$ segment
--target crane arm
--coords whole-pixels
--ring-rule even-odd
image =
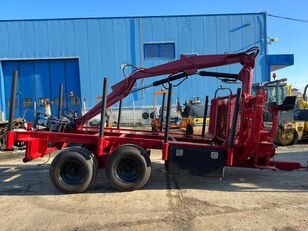
[[[229,64],[240,63],[244,66],[242,70],[245,68],[249,68],[254,69],[255,59],[259,52],[258,47],[254,47],[244,52],[231,54],[205,55],[197,55],[187,56],[181,55],[180,59],[164,64],[145,69],[140,68],[140,69],[129,76],[125,79],[112,86],[112,92],[108,95],[107,100],[107,108],[113,105],[121,100],[127,96],[131,91],[135,83],[138,79],[142,79],[152,77],[163,75],[173,75],[179,73],[183,73],[187,76],[196,74],[199,69],[214,67],[225,65]],[[76,125],[81,126],[101,112],[102,103],[100,102],[83,116],[76,120]],[[250,93],[251,89],[252,81],[252,75],[247,78],[240,78],[245,75],[239,75],[238,79],[242,81],[243,86],[243,90]]]

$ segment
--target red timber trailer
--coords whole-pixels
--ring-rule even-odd
[[[277,126],[277,111],[288,110],[294,106],[295,97],[288,97],[282,105],[270,105],[274,116],[273,126],[270,131],[264,129],[262,115],[267,96],[267,92],[263,90],[258,91],[256,96],[251,96],[254,62],[260,50],[256,46],[244,52],[231,54],[181,56],[179,60],[148,68],[138,68],[129,76],[112,87],[112,91],[107,97],[107,78],[104,79],[103,94],[103,100],[84,115],[77,118],[74,112],[62,113],[61,98],[62,92],[60,87],[59,117],[48,116],[37,112],[35,122],[27,131],[14,131],[10,128],[7,134],[7,149],[12,149],[15,142],[24,142],[26,146],[24,162],[28,162],[46,155],[57,150],[61,150],[52,162],[50,169],[50,177],[55,187],[64,193],[78,193],[86,191],[92,185],[95,180],[98,168],[105,168],[107,177],[114,188],[121,191],[128,191],[142,188],[147,183],[151,172],[150,149],[157,149],[162,150],[162,158],[165,162],[167,171],[171,173],[188,173],[193,175],[206,176],[211,175],[222,176],[224,166],[290,170],[301,168],[300,163],[271,161],[275,153],[275,147],[273,143],[274,133]],[[195,75],[218,78],[224,81],[240,81],[242,85],[238,88],[237,93],[222,97],[211,99],[209,133],[205,134],[205,118],[201,135],[187,135],[169,131],[170,116],[173,81],[190,77]],[[168,91],[166,124],[164,132],[146,131],[120,128],[120,122],[116,128],[104,128],[106,109],[119,101],[119,123],[121,114],[121,101],[132,92],[168,83]],[[241,63],[242,68],[238,74],[209,72],[202,69],[237,63]],[[134,87],[137,80],[162,75],[168,75],[168,77],[154,82],[150,85],[139,87]],[[96,128],[86,126],[87,122],[101,113],[100,127]],[[13,79],[12,99],[16,91],[16,83]],[[13,115],[14,105],[10,106]],[[13,105],[16,100],[10,100]],[[205,110],[206,117],[208,106]]]

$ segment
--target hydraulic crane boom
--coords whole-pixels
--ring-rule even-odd
[[[255,57],[258,55],[259,51],[258,47],[254,47],[244,52],[234,54],[212,55],[198,55],[186,56],[182,55],[179,60],[174,61],[147,69],[140,68],[135,72],[125,79],[118,83],[112,86],[112,92],[108,95],[107,100],[107,108],[118,102],[127,96],[131,91],[136,81],[139,79],[163,75],[173,75],[179,73],[184,73],[183,77],[196,74],[199,69],[214,67],[225,65],[229,64],[240,63],[244,66],[243,70],[248,69],[247,73],[250,73],[249,70],[254,68],[255,61]],[[83,116],[76,120],[76,125],[81,126],[94,117],[100,113],[102,105],[100,101],[94,108],[93,108]],[[239,75],[238,79],[242,81],[243,88],[243,92],[246,93],[251,94],[252,80],[252,76],[243,75]]]

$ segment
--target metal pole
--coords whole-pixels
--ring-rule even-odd
[[[86,98],[84,98],[83,101],[83,115],[86,114]]]
[[[164,139],[164,143],[168,143],[169,135],[170,119],[172,98],[172,87],[173,87],[172,83],[169,83],[168,95],[167,106],[166,118],[165,127]]]
[[[206,120],[208,111],[208,101],[209,99],[208,98],[210,97],[206,96],[205,101],[205,105],[203,119],[202,132],[202,136],[205,136]]]
[[[238,88],[237,91],[235,106],[232,122],[232,125],[230,134],[229,147],[232,149],[234,146],[234,140],[236,129],[236,128],[238,117],[239,108],[240,104],[241,88]]]
[[[2,66],[3,68],[1,61],[0,62],[0,95],[1,101],[0,103],[2,107],[1,107],[3,114],[3,118],[1,119],[5,120],[6,114],[6,107],[5,92],[4,79],[3,70]]]
[[[35,100],[33,103],[33,108],[35,112],[37,109],[37,102]]]
[[[280,94],[279,93],[279,84],[277,83],[275,87],[275,92],[276,104],[279,105],[281,104],[279,98]]]
[[[16,70],[14,71],[13,71],[11,95],[10,102],[9,120],[8,125],[8,131],[12,131],[13,129],[13,124],[15,111],[16,95],[17,83],[18,75],[18,71]]]
[[[134,99],[132,103],[133,103],[133,122],[134,128],[136,124],[135,117],[135,104]]]
[[[62,114],[63,98],[63,84],[60,84],[59,91],[59,96],[58,111],[58,119],[62,119]]]
[[[120,127],[121,114],[122,108],[122,100],[120,100],[119,103],[118,114],[117,129],[121,128]]]
[[[106,116],[106,107],[107,95],[107,91],[108,81],[106,77],[104,79],[103,88],[102,105],[101,112],[100,129],[99,136],[101,139],[104,135],[104,131]]]
[[[160,123],[160,130],[161,132],[163,128],[164,114],[165,103],[166,93],[163,93],[162,106],[161,114]]]

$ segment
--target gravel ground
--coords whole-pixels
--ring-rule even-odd
[[[123,193],[114,191],[108,183],[103,170],[100,171],[93,190],[83,194],[65,195],[57,191],[51,184],[48,172],[49,164],[40,166],[47,158],[23,164],[20,159],[0,160],[0,230],[147,230],[151,229],[160,230],[307,230],[308,224],[308,171],[304,169],[293,171],[278,171],[235,168],[226,168],[224,179],[183,176],[169,176],[165,173],[159,152],[152,152],[152,175],[150,181],[144,189],[136,191]],[[292,160],[304,163],[308,162],[308,145],[297,145],[292,147],[278,147],[277,160]]]

